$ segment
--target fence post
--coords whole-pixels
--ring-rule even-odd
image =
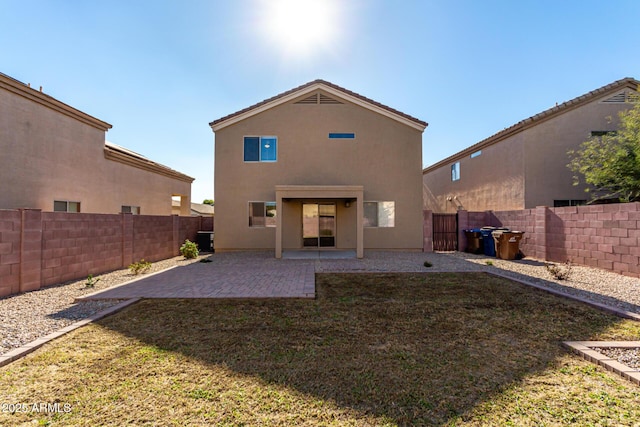
[[[40,289],[42,282],[42,213],[40,209],[20,209],[21,219],[20,233],[21,237],[20,248],[20,279],[19,292],[25,292]]]
[[[458,246],[457,250],[461,252],[466,250],[467,246],[467,239],[464,230],[469,228],[469,212],[466,210],[457,210],[457,224]]]
[[[181,244],[180,239],[180,216],[176,215],[173,215],[173,239],[172,256],[176,256],[180,255],[180,248]]]
[[[126,268],[134,262],[133,256],[134,250],[134,236],[133,215],[130,213],[121,213],[122,229],[122,268]]]
[[[548,207],[544,206],[537,206],[534,211],[534,237],[535,241],[534,246],[536,252],[535,257],[542,260],[547,260],[547,223],[548,223],[547,219],[549,211]]]
[[[423,210],[423,252],[433,252],[433,211],[429,210]]]

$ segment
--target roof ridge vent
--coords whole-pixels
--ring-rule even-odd
[[[303,99],[296,102],[294,103],[297,104],[318,104],[318,93],[314,93],[314,94],[308,97]]]
[[[637,96],[632,96],[635,94],[628,92],[624,91],[605,99],[601,102],[606,103],[618,103],[633,102],[637,100]]]
[[[319,94],[319,103],[322,104],[342,104],[342,102],[328,96],[321,94]]]

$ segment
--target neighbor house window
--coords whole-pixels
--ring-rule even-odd
[[[364,221],[363,223],[364,227],[395,227],[395,202],[391,201],[379,201],[375,202],[369,201],[371,202],[364,202]]]
[[[247,137],[244,137],[244,162],[273,162],[277,161],[277,137],[273,136],[251,136]]]
[[[249,202],[249,227],[276,227],[276,202]]]
[[[581,206],[586,205],[586,200],[554,200],[554,207],[562,207],[577,206]]]
[[[80,212],[80,202],[62,201],[54,201],[54,211],[57,212]]]
[[[329,139],[355,139],[355,133],[329,133]]]
[[[481,152],[483,151],[479,150],[475,152],[470,155],[471,158],[474,158],[479,156],[483,153]]]
[[[460,179],[460,162],[457,162],[451,165],[451,179],[452,181],[456,181]]]
[[[138,206],[122,206],[121,209],[121,213],[129,213],[137,215],[141,214],[140,213],[140,207]]]

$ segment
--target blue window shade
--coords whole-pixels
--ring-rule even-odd
[[[260,161],[260,137],[244,137],[244,162],[255,161]]]
[[[260,143],[260,160],[264,162],[275,162],[277,159],[277,139],[273,137],[262,137]]]
[[[329,139],[353,139],[355,138],[355,134],[353,133],[329,133]]]

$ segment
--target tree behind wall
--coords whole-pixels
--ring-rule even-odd
[[[577,151],[572,150],[568,152],[571,160],[567,166],[574,172],[574,185],[579,185],[582,181],[590,186],[585,191],[592,193],[590,203],[606,200],[613,200],[623,202],[640,201],[640,104],[639,100],[640,94],[635,94],[632,99],[636,102],[634,107],[618,113],[620,124],[618,131],[595,136],[582,143]]]

